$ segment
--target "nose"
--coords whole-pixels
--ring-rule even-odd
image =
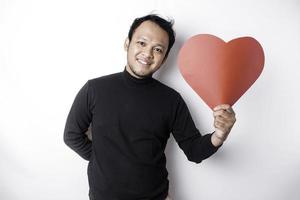
[[[143,56],[144,56],[149,59],[152,59],[153,57],[153,55],[152,48],[145,48],[143,52]]]

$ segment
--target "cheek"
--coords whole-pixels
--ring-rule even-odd
[[[137,48],[136,48],[132,46],[131,45],[128,49],[128,54],[133,55],[137,52]]]
[[[159,55],[158,57],[157,55],[156,62],[161,64],[163,61],[164,57],[161,55]]]
[[[139,52],[143,49],[137,45],[136,46],[132,45],[132,51],[135,52]]]

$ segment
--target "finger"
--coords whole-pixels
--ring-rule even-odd
[[[216,120],[215,122],[214,120],[214,127],[222,130],[224,128],[224,124],[221,122]]]
[[[228,131],[228,127],[225,127],[227,126],[223,123],[218,121],[215,121],[214,126],[215,128],[220,130],[225,133]]]
[[[219,122],[223,124],[224,124],[225,127],[230,128],[234,125],[235,121],[236,121],[235,118],[225,118],[221,116],[217,116],[215,119],[215,121]]]
[[[225,125],[226,127],[229,123],[230,125],[230,121],[225,118],[219,116],[215,118],[215,121],[217,121]]]
[[[231,107],[230,106],[229,104],[219,104],[221,105],[218,105],[212,109],[215,111],[220,110],[222,109],[225,110]]]
[[[221,121],[219,122],[225,123],[225,125],[229,127],[233,126],[236,121],[236,118],[233,116],[229,117],[217,116],[215,118],[216,121]]]
[[[231,130],[231,127],[227,127],[226,124],[223,123],[218,121],[215,121],[214,123],[214,127],[217,129],[221,130],[222,132],[227,133]]]
[[[221,116],[216,116],[215,120],[221,121],[224,122],[228,121],[225,117]]]
[[[215,111],[213,114],[214,117],[221,116],[225,118],[231,118],[232,117],[232,113],[230,113],[226,110],[217,110],[219,111]]]
[[[233,111],[232,107],[229,107],[227,110],[226,108],[227,112],[235,114],[234,109]]]

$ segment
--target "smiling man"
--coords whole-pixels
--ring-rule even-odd
[[[89,161],[88,172],[90,191],[90,200],[160,200],[171,199],[168,195],[169,184],[164,151],[171,132],[182,150],[190,161],[198,163],[215,153],[227,137],[235,121],[235,113],[229,105],[219,105],[213,110],[215,131],[211,134],[201,135],[195,125],[185,102],[178,92],[155,79],[152,76],[164,63],[175,40],[174,32],[172,28],[173,23],[166,20],[156,15],[149,15],[135,19],[130,29],[124,45],[127,55],[127,64],[123,71],[89,80],[85,84],[77,94],[68,115],[64,132],[64,142],[83,158]],[[91,123],[92,140],[88,139],[86,133]]]
[[[142,23],[135,31],[133,35],[129,35],[125,42],[125,49],[127,52],[127,61],[126,70],[132,75],[137,78],[143,78],[147,77],[152,76],[153,73],[159,69],[165,60],[166,56],[165,56],[168,49],[169,43],[169,37],[166,31],[164,31],[159,25],[149,20]]]

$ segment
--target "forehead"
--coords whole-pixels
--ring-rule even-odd
[[[158,25],[153,22],[149,21],[145,21],[139,25],[135,30],[132,37],[135,39],[138,39],[143,38],[148,40],[154,43],[157,43],[166,47],[168,46],[168,44],[169,40],[167,32]]]

